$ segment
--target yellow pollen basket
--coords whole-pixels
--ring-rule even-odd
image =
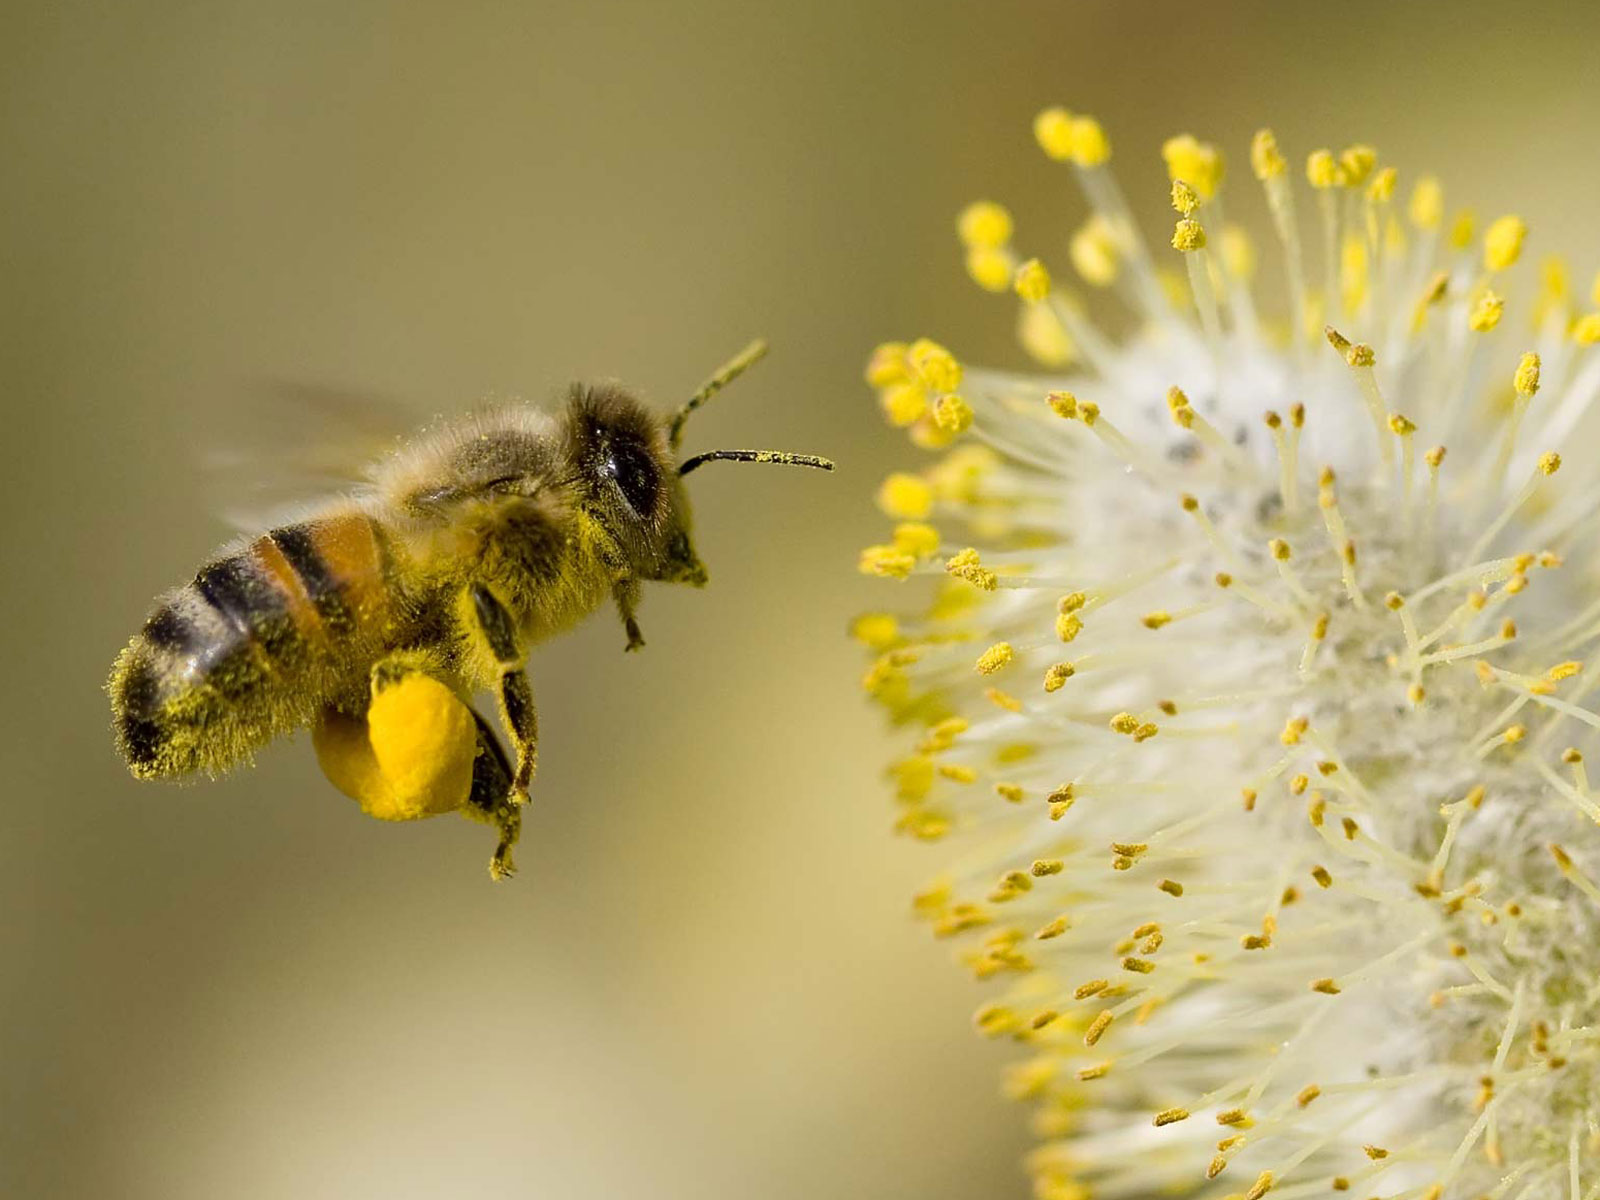
[[[465,804],[470,793],[477,744],[475,723],[467,707],[447,686],[425,675],[416,674],[405,677],[374,696],[365,720],[330,711],[313,729],[313,744],[324,775],[342,792],[358,802],[367,815],[390,821],[413,820],[455,811]]]

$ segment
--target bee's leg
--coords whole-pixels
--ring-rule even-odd
[[[508,789],[509,802],[518,805],[526,803],[537,760],[537,718],[531,688],[524,670],[524,660],[519,649],[513,620],[502,604],[486,586],[476,582],[469,590],[478,631],[501,670],[498,693],[502,720],[511,736],[516,755],[516,764]]]
[[[646,645],[636,618],[636,607],[639,601],[640,593],[639,583],[634,579],[629,577],[618,581],[614,586],[613,593],[619,615],[623,621],[628,640],[624,650],[630,652],[642,649]]]
[[[521,806],[513,802],[511,790],[513,771],[498,739],[483,716],[473,709],[472,714],[476,724],[477,749],[467,810],[470,815],[497,828],[501,837],[490,863],[490,875],[497,880],[508,878],[516,872],[511,852],[520,835],[522,816]]]

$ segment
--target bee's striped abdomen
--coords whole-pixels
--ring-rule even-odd
[[[366,514],[349,512],[270,531],[238,550],[204,566],[190,583],[166,599],[117,661],[110,685],[119,745],[136,776],[161,777],[223,769],[276,736],[310,720],[341,682],[387,636],[393,615],[383,537]]]

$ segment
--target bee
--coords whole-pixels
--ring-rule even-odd
[[[508,878],[537,761],[537,718],[525,664],[530,647],[573,626],[610,600],[622,621],[628,652],[644,647],[637,615],[644,581],[705,586],[708,573],[694,550],[684,477],[709,462],[738,461],[833,469],[817,456],[774,451],[718,450],[678,459],[687,418],[766,353],[758,340],[721,368],[673,415],[664,421],[620,385],[574,386],[560,412],[518,405],[455,420],[404,445],[369,471],[369,484],[304,518],[224,548],[185,585],[161,598],[144,626],[117,658],[108,683],[117,748],[138,779],[169,779],[225,772],[278,736],[309,726],[323,773],[373,817],[404,821],[457,810],[498,830],[490,877]],[[510,755],[471,699],[479,690],[494,692]]]

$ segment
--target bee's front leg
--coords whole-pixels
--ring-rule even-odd
[[[501,672],[498,692],[502,720],[511,737],[516,754],[516,764],[507,787],[506,800],[513,807],[526,804],[537,761],[537,717],[530,685],[526,676],[513,620],[499,599],[483,584],[473,584],[470,589],[471,609],[476,627],[474,631],[491,653]],[[496,858],[491,864],[491,873],[500,878],[501,851],[497,849]],[[514,834],[506,841],[507,829],[502,827],[502,849],[508,856],[510,842],[515,840]]]
[[[630,652],[642,649],[645,645],[641,630],[636,618],[636,607],[639,601],[640,590],[637,581],[630,577],[618,581],[614,586],[613,593],[619,615],[623,621],[628,640],[624,650]]]

